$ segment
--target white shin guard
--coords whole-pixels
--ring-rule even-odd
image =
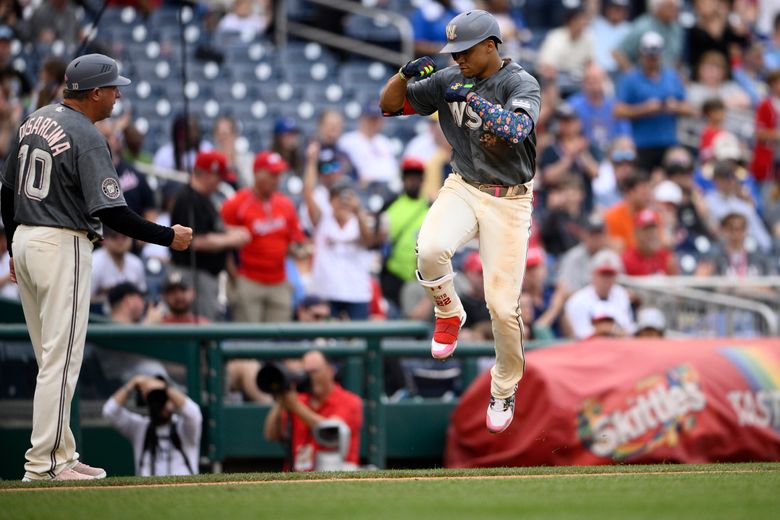
[[[462,305],[460,299],[456,293],[453,280],[455,276],[455,272],[451,272],[435,280],[424,280],[419,271],[416,271],[416,276],[418,281],[425,289],[434,304],[436,317],[445,318],[462,315]]]

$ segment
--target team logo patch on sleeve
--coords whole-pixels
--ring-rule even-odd
[[[121,195],[121,191],[118,183],[116,179],[112,178],[107,178],[103,180],[101,187],[103,192],[106,197],[112,200],[117,199]]]
[[[513,108],[517,108],[530,109],[531,105],[528,101],[520,99],[515,99],[517,100],[513,100],[511,104]]]

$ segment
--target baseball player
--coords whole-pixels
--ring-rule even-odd
[[[460,246],[477,235],[484,272],[486,302],[490,312],[496,347],[496,362],[492,370],[491,398],[487,409],[486,426],[491,433],[500,433],[510,425],[514,414],[514,393],[524,370],[523,336],[519,302],[531,223],[533,178],[535,170],[536,140],[534,130],[539,114],[541,99],[538,82],[519,65],[501,57],[497,48],[502,42],[498,24],[491,14],[478,9],[457,15],[446,27],[447,43],[441,52],[450,54],[457,64],[436,72],[432,58],[425,57],[409,62],[385,84],[379,103],[386,115],[431,114],[438,111],[441,128],[452,148],[452,170],[422,225],[417,242],[417,279],[427,290],[435,305],[436,322],[432,343],[432,356],[444,360],[453,354],[465,315],[461,302],[454,289],[451,257]]]
[[[20,297],[39,369],[34,398],[31,448],[27,451],[24,480],[79,480],[105,477],[105,471],[80,462],[69,423],[71,402],[81,366],[88,319],[93,243],[101,238],[103,224],[134,238],[180,250],[187,249],[192,239],[192,229],[183,226],[163,227],[145,220],[127,208],[106,141],[93,124],[110,116],[115,102],[121,96],[118,87],[129,84],[131,80],[119,75],[116,61],[103,55],[91,54],[74,59],[67,67],[63,102],[41,108],[26,118],[19,128],[0,179],[2,183],[0,205],[6,230],[12,276],[19,286]]]

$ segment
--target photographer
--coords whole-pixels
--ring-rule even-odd
[[[346,390],[335,382],[335,369],[320,351],[309,351],[302,357],[302,366],[311,383],[306,394],[284,384],[275,396],[275,403],[266,418],[264,429],[265,439],[269,441],[287,441],[289,447],[288,456],[285,462],[285,470],[302,471],[311,471],[325,469],[318,461],[324,460],[317,455],[328,450],[317,439],[317,429],[338,422],[349,430],[349,446],[344,446],[346,454],[340,469],[355,469],[359,462],[360,432],[363,420],[363,408],[361,398],[355,394]],[[298,388],[306,386],[302,384]]]
[[[103,417],[132,442],[137,476],[189,475],[198,473],[198,465],[202,420],[201,410],[195,402],[178,390],[168,385],[162,378],[138,375],[114,393],[105,404],[102,411]],[[128,410],[124,406],[128,399],[135,392],[138,405],[148,407],[149,415],[145,416]]]

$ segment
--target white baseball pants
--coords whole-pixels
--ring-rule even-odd
[[[456,250],[475,236],[479,235],[479,251],[483,266],[485,297],[491,318],[496,350],[496,362],[491,371],[492,379],[491,394],[499,399],[511,396],[524,371],[523,332],[519,302],[522,286],[530,231],[533,197],[531,180],[527,194],[509,197],[496,197],[468,184],[457,174],[451,174],[445,182],[423,223],[417,242],[418,278],[435,304],[435,316],[444,318],[458,316],[464,311],[454,287],[451,259]]]
[[[25,477],[35,480],[52,478],[66,467],[74,465],[79,458],[70,426],[71,402],[78,379],[82,362],[88,319],[93,244],[87,239],[86,233],[65,229],[19,225],[13,239],[14,263],[21,300],[38,367],[33,409],[33,422],[30,449],[26,452]]]

